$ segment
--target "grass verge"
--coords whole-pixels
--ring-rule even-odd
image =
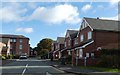
[[[97,67],[88,67],[80,66],[80,68],[85,69],[97,70],[103,72],[109,72],[120,73],[120,67],[119,69],[115,68],[109,68]]]

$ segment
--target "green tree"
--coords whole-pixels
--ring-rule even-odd
[[[41,41],[38,43],[36,48],[33,48],[39,53],[37,54],[41,56],[47,54],[50,50],[51,52],[51,45],[53,40],[48,38],[44,38],[46,39],[39,40]]]

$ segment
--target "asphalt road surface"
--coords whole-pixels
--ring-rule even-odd
[[[1,70],[2,68],[2,75],[74,75],[72,74],[66,74],[65,72],[53,67],[46,63],[46,61],[47,61],[49,60],[44,60],[30,59],[16,59],[14,62],[6,64],[6,65],[0,67]]]

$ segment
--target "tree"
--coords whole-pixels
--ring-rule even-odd
[[[48,38],[44,38],[46,39],[43,39],[38,43],[36,48],[34,49],[39,53],[37,54],[41,56],[51,51],[51,45],[53,40]],[[44,52],[44,50],[45,50],[45,51]]]

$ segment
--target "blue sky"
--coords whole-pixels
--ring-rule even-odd
[[[110,0],[110,2],[72,2],[2,2],[2,4],[0,8],[0,14],[2,14],[2,17],[0,17],[0,29],[3,31],[0,31],[0,33],[5,34],[12,34],[23,35],[30,38],[30,41],[31,47],[35,47],[40,40],[44,38],[50,38],[54,40],[59,36],[64,36],[67,29],[73,29],[78,30],[80,27],[81,22],[83,17],[87,17],[94,18],[98,17],[102,19],[110,19],[117,20],[118,18],[118,9],[117,2],[115,2],[112,0]],[[115,0],[117,1],[119,0]]]

